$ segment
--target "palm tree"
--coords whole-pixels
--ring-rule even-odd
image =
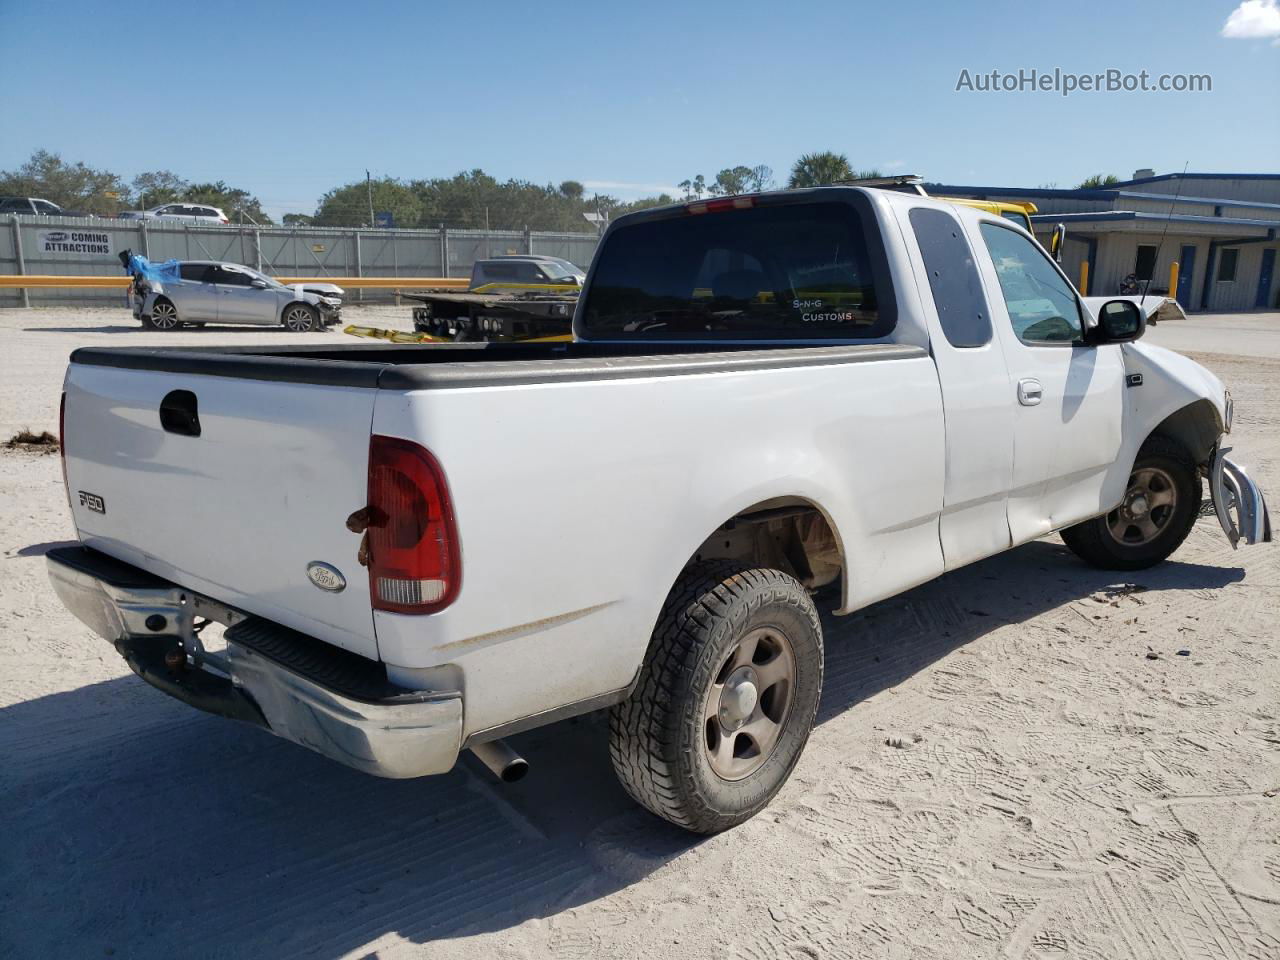
[[[854,174],[846,155],[825,151],[802,155],[794,164],[791,171],[788,184],[790,188],[819,186],[853,178]]]

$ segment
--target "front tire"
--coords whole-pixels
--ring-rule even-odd
[[[633,799],[657,815],[693,832],[711,834],[736,826],[762,810],[785,783],[803,751],[814,722],[823,680],[823,637],[817,613],[805,588],[791,576],[773,569],[747,569],[724,561],[691,565],[673,587],[660,616],[632,696],[609,712],[611,757],[617,777]]]
[[[171,331],[177,329],[180,323],[176,307],[169,299],[159,298],[153,303],[151,312],[143,317],[144,325],[152,330]]]
[[[283,314],[282,323],[289,331],[297,333],[309,332],[319,327],[319,312],[309,304],[294,303],[287,306]]]
[[[1151,437],[1142,447],[1135,461],[1124,500],[1107,514],[1062,530],[1061,535],[1068,548],[1088,564],[1105,569],[1136,570],[1148,568],[1165,560],[1186,540],[1198,516],[1203,490],[1199,472],[1192,458],[1181,445],[1163,437]]]

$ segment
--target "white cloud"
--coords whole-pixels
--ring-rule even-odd
[[[1221,35],[1226,38],[1260,39],[1267,38],[1280,38],[1280,2],[1276,0],[1245,0],[1230,13],[1221,30]]]
[[[665,193],[673,195],[677,195],[682,192],[678,186],[669,184],[610,181],[584,180],[583,184],[587,189],[602,192],[612,192],[620,194],[641,195]]]

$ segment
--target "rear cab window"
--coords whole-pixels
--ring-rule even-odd
[[[884,337],[895,328],[896,307],[878,227],[868,199],[861,192],[850,191],[840,199],[789,200],[740,198],[754,205],[697,213],[684,208],[670,214],[614,227],[601,248],[580,314],[582,335],[587,339],[787,341],[802,340],[870,340]]]

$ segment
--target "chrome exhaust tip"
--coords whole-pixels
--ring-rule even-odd
[[[496,740],[473,745],[470,750],[488,769],[504,783],[513,783],[519,781],[528,773],[529,763],[511,748],[505,741]]]

